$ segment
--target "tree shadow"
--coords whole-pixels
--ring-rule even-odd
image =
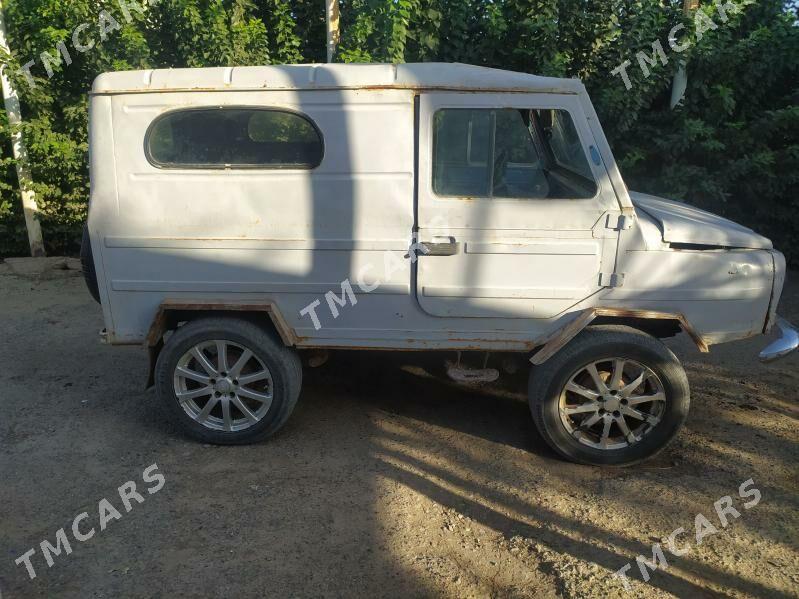
[[[663,483],[678,488],[686,475],[700,475],[708,466],[670,451],[634,469],[595,469],[562,462],[543,442],[533,427],[526,402],[510,392],[497,396],[485,390],[463,388],[400,370],[403,356],[361,355],[354,351],[334,355],[328,367],[309,373],[308,385],[330,388],[331,384],[344,389],[366,411],[378,409],[400,420],[378,430],[373,437],[374,454],[385,467],[384,475],[446,507],[450,507],[507,537],[521,536],[585,562],[597,564],[613,572],[626,563],[633,562],[632,578],[638,576],[634,556],[642,555],[651,560],[651,540],[642,532],[626,535],[611,531],[598,519],[575,519],[515,493],[520,478],[537,476],[543,468],[556,481],[547,480],[547,487],[557,486],[557,480],[594,482],[590,500],[600,502],[610,500],[640,510],[642,503],[652,509],[675,507],[660,504],[658,497],[633,494],[620,498],[614,490],[604,488],[605,481],[665,476]],[[693,579],[707,582],[709,586],[692,581],[671,570],[659,570],[648,583],[659,589],[680,596],[726,596],[711,590],[713,586],[757,596],[789,596],[751,579],[686,556],[675,558],[667,554],[679,569],[689,573]],[[463,440],[470,437],[530,454],[530,466],[521,470],[516,462],[506,467],[490,456],[463,446]],[[736,493],[741,471],[733,470],[735,486],[719,489],[719,496]],[[683,516],[674,524],[687,526],[693,522],[694,512]],[[712,496],[702,508],[712,515]],[[441,430],[432,440],[427,434],[432,428]],[[455,437],[447,431],[453,431],[460,440],[449,442]]]

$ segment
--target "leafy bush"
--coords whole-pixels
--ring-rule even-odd
[[[456,61],[548,75],[582,78],[589,90],[629,187],[683,200],[742,221],[772,238],[794,264],[799,264],[799,101],[799,33],[795,4],[772,0],[735,0],[742,9],[721,19],[716,6],[703,0],[701,10],[715,26],[682,15],[682,0],[354,0],[341,0],[342,34],[338,61]],[[117,3],[85,0],[9,0],[5,9],[12,56],[6,58],[11,72],[35,57],[36,88],[29,87],[20,73],[13,76],[20,91],[46,246],[50,253],[75,253],[88,195],[87,140],[87,92],[95,75],[105,71],[144,68],[233,65],[323,61],[325,56],[324,9],[321,0],[155,0],[143,13],[132,9],[128,20]],[[5,140],[0,157],[0,255],[26,254],[27,246],[9,143]],[[687,87],[683,103],[673,111],[669,105],[672,79],[682,60],[687,64]],[[57,44],[66,40],[73,64],[53,65],[53,78],[48,78],[39,55],[44,51],[58,57]],[[669,60],[648,67],[648,77],[637,67],[636,52],[651,54],[654,40],[660,40]],[[82,39],[93,38],[97,45],[82,54],[71,46],[73,28],[85,22]],[[669,50],[668,33],[677,23],[684,26],[679,38],[693,43],[681,54]],[[611,71],[629,59],[630,89]],[[9,133],[5,115],[0,110],[3,141]],[[97,23],[101,9],[113,20]],[[100,26],[108,30],[101,41]]]

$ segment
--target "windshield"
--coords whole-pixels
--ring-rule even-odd
[[[593,178],[590,167],[574,124],[569,114],[561,110],[535,110],[530,112],[538,123],[543,138],[542,142],[546,145],[554,161],[557,165],[589,180]],[[538,129],[531,124],[530,131],[533,136]]]

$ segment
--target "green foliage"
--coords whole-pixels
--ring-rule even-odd
[[[684,16],[680,0],[341,0],[341,41],[336,60],[350,62],[455,61],[563,77],[581,77],[588,88],[630,188],[681,199],[737,219],[770,236],[795,265],[799,262],[799,37],[795,4],[774,0],[735,0],[743,9],[722,18],[713,2],[701,0],[704,19]],[[3,58],[21,93],[27,138],[47,249],[54,253],[75,252],[88,196],[87,92],[94,77],[103,71],[142,68],[317,62],[325,60],[325,21],[323,0],[160,0],[142,12],[130,10],[130,20],[112,0],[8,0],[4,4],[12,56]],[[0,111],[0,129],[4,139],[0,156],[0,255],[25,254],[27,248],[4,112]],[[669,104],[672,80],[681,63],[686,64],[688,86],[682,104],[673,111]],[[653,55],[652,42],[659,40],[669,60],[649,67],[649,77],[638,67],[637,52]],[[72,31],[83,22],[89,24],[79,38],[96,42],[90,50],[77,53],[72,46]],[[678,54],[669,48],[669,31],[680,23],[679,42],[691,42],[688,49]],[[37,86],[31,89],[17,70],[32,58]],[[611,71],[629,59],[630,89]],[[73,64],[55,61],[61,41],[65,41]],[[52,77],[48,77],[40,53],[52,55]]]
[[[668,110],[668,89],[653,94],[646,107],[640,110],[634,123],[618,122],[615,129],[613,114],[604,114],[604,121],[629,187],[682,199],[748,225],[771,238],[794,265],[799,264],[799,34],[794,15],[785,12],[780,2],[761,1],[748,7],[725,24],[716,16],[719,28],[705,34],[700,42],[686,53],[688,80],[685,102],[676,110]]]

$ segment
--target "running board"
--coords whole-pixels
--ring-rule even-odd
[[[471,383],[494,382],[499,378],[499,371],[493,368],[473,369],[463,367],[448,361],[445,362],[446,372],[450,379],[460,383]]]

